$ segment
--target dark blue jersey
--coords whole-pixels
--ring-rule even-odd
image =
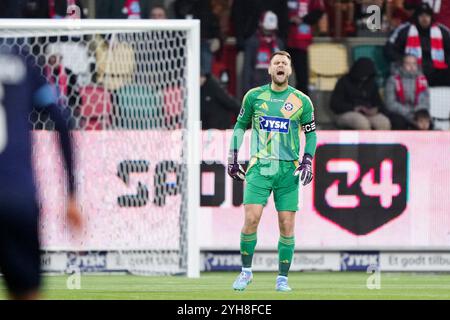
[[[33,108],[39,109],[48,108],[51,114],[61,114],[50,108],[57,109],[57,99],[55,91],[46,81],[32,61],[21,56],[5,47],[0,47],[0,204],[6,201],[13,202],[33,201],[35,197],[34,175],[32,170],[31,149],[31,141],[29,115]],[[55,126],[57,129],[65,126],[64,118],[56,116]],[[60,139],[67,145],[68,141],[68,130]],[[70,146],[66,146],[65,158],[71,158]],[[71,168],[71,160],[67,164]],[[38,157],[44,157],[47,155],[43,154]]]

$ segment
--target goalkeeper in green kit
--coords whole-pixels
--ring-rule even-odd
[[[240,239],[240,249],[242,261],[242,271],[233,284],[234,290],[244,290],[252,280],[252,260],[257,240],[257,229],[263,210],[272,191],[278,216],[280,235],[278,244],[279,262],[279,274],[276,280],[276,291],[291,291],[288,282],[288,273],[293,257],[295,242],[294,234],[295,218],[295,213],[298,209],[298,202],[299,182],[306,186],[313,180],[312,161],[316,147],[316,137],[313,106],[308,96],[288,85],[288,79],[292,71],[290,54],[284,51],[277,51],[272,54],[268,71],[273,81],[269,84],[249,90],[244,97],[241,110],[234,128],[228,162],[228,174],[235,180],[246,181],[244,193],[245,220]],[[246,173],[238,162],[238,152],[241,145],[246,128],[252,123],[251,152],[251,157]],[[305,131],[306,141],[303,158],[299,163],[300,135],[301,130]]]

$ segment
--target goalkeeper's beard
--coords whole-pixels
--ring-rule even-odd
[[[272,75],[271,78],[273,83],[280,87],[288,84],[288,80],[290,78],[286,75],[283,77],[285,77],[283,81],[279,81],[276,79],[277,77],[276,73],[275,75]]]

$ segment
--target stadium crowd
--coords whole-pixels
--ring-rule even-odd
[[[335,75],[329,98],[325,103],[316,105],[316,109],[327,108],[332,111],[334,128],[365,130],[414,129],[429,130],[434,128],[431,106],[430,89],[434,87],[450,87],[450,1],[426,0],[172,0],[84,0],[25,0],[13,1],[5,0],[0,3],[0,18],[63,18],[69,14],[67,8],[75,5],[80,8],[79,18],[116,19],[186,19],[195,18],[201,20],[201,115],[204,129],[214,128],[229,129],[239,111],[239,101],[248,89],[270,82],[267,70],[271,54],[275,51],[285,49],[291,54],[294,73],[292,84],[306,94],[323,91],[310,80],[321,75],[311,74],[310,47],[316,43],[344,43],[351,38],[377,39],[383,41],[382,54],[377,57],[370,54],[348,57],[349,65],[347,72]],[[67,102],[76,116],[83,117],[79,107],[83,100],[78,84],[83,81],[83,74],[74,70],[61,59],[62,54],[51,48],[46,53],[51,56],[44,70],[49,81],[60,85],[62,94],[67,95]],[[108,39],[99,39],[93,63],[98,71],[93,80],[101,83],[104,76],[101,71],[101,45],[108,45]],[[114,106],[114,92],[120,89],[129,79],[125,76],[109,89]],[[132,55],[129,47],[113,48]],[[373,8],[380,9],[380,18],[374,17]]]

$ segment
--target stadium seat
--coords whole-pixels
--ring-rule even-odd
[[[131,46],[126,43],[119,42],[109,45],[106,41],[100,40],[96,50],[97,76],[97,82],[102,84],[110,91],[116,90],[125,85],[131,82],[135,66],[135,54]]]
[[[80,104],[80,116],[87,121],[78,126],[86,130],[101,130],[110,127],[111,123],[111,109],[112,111],[111,97],[108,91],[101,87],[91,86],[80,87],[81,106]]]
[[[362,57],[367,57],[371,59],[374,63],[376,68],[377,74],[377,82],[380,87],[383,87],[388,76],[390,72],[389,64],[384,55],[383,47],[379,45],[361,45],[355,46],[352,50],[352,60],[355,61]]]
[[[183,93],[180,87],[167,87],[164,91],[164,108],[166,127],[173,129],[177,129],[181,128],[181,123],[183,107]]]
[[[319,130],[336,129],[335,125],[334,114],[330,107],[330,100],[332,92],[328,91],[318,91],[314,90],[316,91],[311,91],[309,95],[315,107],[314,114],[315,112],[315,118],[316,126]]]
[[[313,44],[308,47],[308,57],[310,73],[310,84],[313,89],[323,91],[331,91],[333,90],[338,79],[348,72],[348,56],[346,47],[340,44],[324,43],[320,43],[316,44]]]
[[[450,87],[434,87],[430,89],[430,114],[434,121],[435,129],[444,130],[450,130]]]
[[[163,111],[164,101],[163,95],[155,89],[153,92],[150,86],[126,85],[115,92],[114,97],[115,114],[116,114],[121,123],[115,123],[115,126],[122,129],[148,129],[161,128],[165,127]]]

